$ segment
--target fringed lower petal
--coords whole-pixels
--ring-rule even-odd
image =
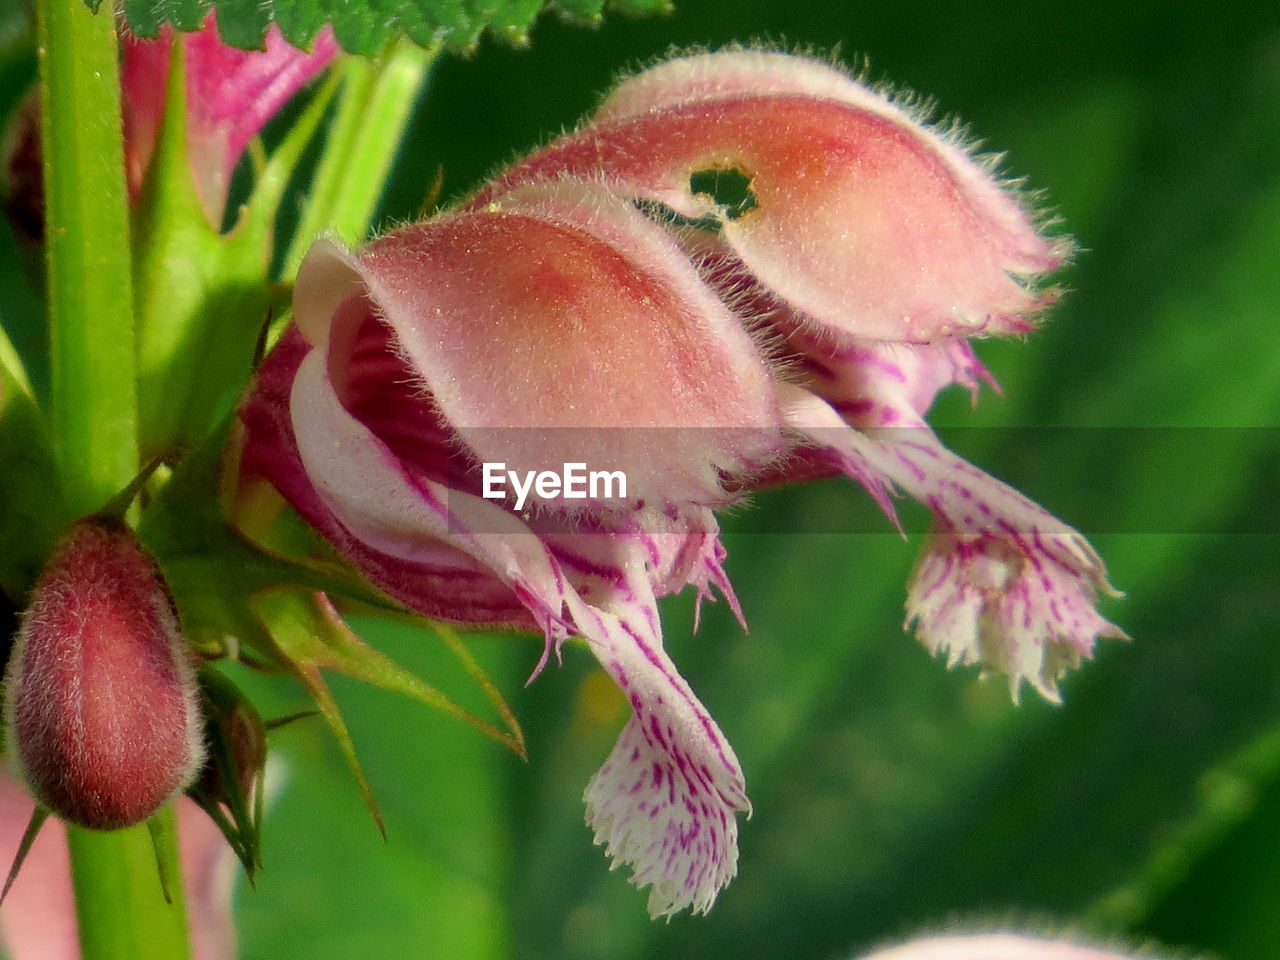
[[[442,543],[466,554],[509,588],[547,635],[546,657],[568,633],[581,635],[630,701],[634,713],[607,762],[587,788],[588,821],[614,861],[632,865],[637,886],[652,886],[649,908],[654,915],[669,915],[687,907],[704,913],[737,870],[736,812],[749,809],[738,760],[716,725],[664,651],[650,571],[700,585],[719,574],[719,549],[713,531],[675,524],[655,526],[657,531],[578,533],[541,538],[496,504],[411,474],[377,437],[345,410],[331,386],[321,354],[313,352],[298,365],[290,407],[306,413],[293,421],[300,458],[317,494],[354,539],[386,556],[409,562],[437,554]]]
[[[946,654],[952,663],[976,662],[1009,676],[1015,699],[1021,682],[1027,681],[1048,699],[1057,700],[1057,681],[1067,670],[1091,655],[1094,643],[1100,637],[1124,637],[1123,631],[1096,614],[1097,593],[1118,595],[1108,582],[1102,561],[1083,536],[1011,488],[950,452],[918,417],[914,426],[861,431],[846,424],[831,404],[805,391],[788,386],[780,388],[787,423],[814,443],[836,453],[855,475],[870,467],[934,513],[936,527],[908,588],[907,620],[930,651]]]
[[[650,888],[648,907],[651,916],[669,916],[685,908],[705,914],[735,874],[738,860],[736,813],[751,811],[740,766],[729,743],[664,651],[653,593],[644,572],[641,542],[599,539],[602,567],[611,564],[622,576],[603,603],[592,607],[570,600],[571,615],[604,668],[628,697],[633,712],[609,757],[586,787],[587,821],[614,864],[626,863],[633,869],[632,884]]]

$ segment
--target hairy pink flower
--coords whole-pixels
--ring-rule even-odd
[[[663,651],[655,597],[689,585],[726,587],[712,507],[728,500],[722,478],[767,462],[782,449],[772,380],[752,341],[668,236],[624,201],[583,183],[526,187],[481,210],[452,214],[390,234],[354,256],[326,243],[315,247],[302,267],[295,296],[296,333],[268,357],[243,415],[249,431],[243,469],[262,474],[381,587],[417,610],[458,621],[536,626],[553,648],[569,633],[582,636],[630,700],[634,713],[611,756],[587,790],[588,818],[612,855],[636,867],[635,883],[653,885],[649,909],[661,915],[689,906],[704,912],[735,870],[737,810],[748,809],[741,771],[728,743]],[[616,501],[541,499],[529,510],[482,497],[479,464],[487,460],[524,470],[577,461],[626,473],[629,495]]]
[[[674,58],[624,81],[609,95],[587,125],[538,152],[480,192],[481,203],[513,184],[567,175],[607,178],[619,192],[657,202],[686,218],[714,218],[727,248],[746,273],[805,317],[835,331],[867,338],[929,342],[944,336],[1027,331],[1026,315],[1048,302],[1018,281],[1058,266],[1066,247],[1044,240],[1029,224],[1018,202],[952,139],[933,133],[902,108],[825,63],[780,53],[738,51]],[[734,171],[747,180],[754,204],[741,212],[728,209],[700,189],[699,173]]]
[[[984,934],[950,935],[924,938],[866,955],[862,960],[1134,960],[1129,955],[1061,939],[1036,938],[1010,933],[988,933]],[[1145,950],[1141,956],[1150,960],[1159,959]]]
[[[244,476],[266,478],[368,578],[415,610],[455,621],[540,628],[551,652],[567,634],[582,637],[632,703],[632,718],[586,792],[587,819],[614,859],[630,864],[654,915],[707,910],[736,869],[736,812],[749,809],[741,771],[728,743],[663,651],[655,598],[692,585],[705,597],[714,584],[731,600],[713,511],[766,484],[840,470],[863,483],[887,509],[896,488],[930,506],[938,524],[909,592],[908,614],[926,645],[958,662],[978,661],[1054,697],[1059,674],[1116,629],[1094,611],[1095,593],[1109,590],[1101,562],[1080,534],[942,447],[922,417],[941,387],[989,380],[964,336],[1025,331],[1046,299],[1030,283],[1059,262],[1066,245],[1043,239],[1020,204],[960,149],[882,97],[825,64],[780,54],[733,52],[675,59],[621,83],[590,123],[519,163],[458,210],[388,234],[355,255],[326,242],[315,246],[298,275],[293,329],[266,360],[245,407]],[[626,497],[565,500],[556,485],[515,497],[489,497],[489,466],[532,474],[571,461],[628,475]],[[751,195],[735,207],[700,192],[701,173],[739,171]]]
[[[331,29],[326,28],[317,35],[309,53],[290,46],[274,23],[267,32],[262,51],[245,51],[224,44],[218,35],[215,14],[211,12],[201,30],[180,35],[185,76],[187,141],[195,188],[211,221],[219,224],[232,172],[248,144],[292,96],[330,64],[338,49]],[[127,178],[131,195],[136,198],[142,188],[162,129],[173,33],[166,24],[154,40],[124,34],[121,71]]]
[[[126,527],[110,520],[80,520],[58,545],[35,590],[31,605],[24,615],[5,678],[6,751],[19,776],[39,802],[63,819],[94,829],[115,829],[144,821],[191,782],[203,761],[202,727],[191,660],[167,591],[155,566]]]
[[[601,177],[618,192],[661,205],[685,218],[711,218],[716,233],[684,231],[684,244],[724,299],[753,320],[773,349],[785,419],[813,448],[795,467],[798,476],[811,472],[812,450],[819,451],[882,500],[885,487],[902,490],[933,510],[937,528],[913,577],[907,604],[908,618],[929,650],[946,651],[952,664],[977,662],[1009,676],[1015,695],[1024,679],[1054,700],[1060,675],[1089,655],[1098,636],[1124,636],[1094,610],[1097,592],[1113,593],[1100,559],[1081,535],[1024,497],[946,450],[922,418],[939,389],[955,381],[974,391],[987,376],[964,337],[1028,331],[1028,317],[1053,298],[1028,287],[1038,275],[1057,266],[1070,245],[1044,239],[1020,204],[953,140],[931,131],[890,100],[824,63],[777,53],[737,51],[676,58],[621,82],[585,127],[547,146],[482,190],[473,203],[490,202],[513,185],[569,175]],[[732,211],[698,189],[700,171],[739,172],[748,182],[752,204]]]

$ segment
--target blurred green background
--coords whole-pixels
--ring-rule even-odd
[[[671,653],[739,751],[756,811],[742,826],[740,874],[708,917],[651,923],[623,871],[609,873],[583,822],[581,791],[620,729],[626,710],[582,648],[524,688],[539,651],[534,639],[473,635],[467,642],[506,693],[530,740],[527,765],[468,729],[385,692],[333,680],[387,821],[388,842],[382,843],[337,752],[318,724],[296,724],[275,735],[281,767],[258,889],[238,888],[236,906],[245,960],[841,957],[920,930],[1012,924],[1160,944],[1232,960],[1276,957],[1280,933],[1280,543],[1274,503],[1280,491],[1280,9],[1272,2],[1075,4],[782,2],[683,0],[673,16],[579,28],[543,18],[527,51],[486,42],[471,59],[448,59],[436,69],[382,210],[387,221],[413,218],[439,169],[449,199],[586,113],[615,74],[678,47],[760,38],[869,63],[869,77],[924,93],[1008,158],[1004,170],[1038,188],[1082,250],[1060,279],[1071,291],[1030,341],[982,344],[979,351],[1007,390],[970,411],[964,394],[942,398],[937,423],[991,428],[955,434],[963,452],[1093,536],[1127,598],[1103,607],[1135,640],[1108,644],[1064,686],[1065,705],[1009,704],[1006,684],[946,670],[900,630],[904,587],[920,537],[818,532],[851,528],[846,516],[871,516],[862,490],[839,480],[768,493],[725,522],[730,572],[751,626],[745,636],[722,604],[707,610],[695,637],[687,598],[670,601],[663,611]],[[469,685],[429,634],[379,628],[366,635],[465,701]],[[270,714],[305,706],[286,682],[246,678]],[[13,313],[28,303],[6,235],[0,292]],[[19,42],[4,59],[4,95],[11,102],[32,62]],[[1050,430],[1053,443],[1031,448],[1013,426]]]

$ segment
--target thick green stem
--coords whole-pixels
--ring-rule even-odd
[[[362,240],[367,233],[418,93],[438,50],[424,50],[403,40],[376,62],[352,57],[344,65],[344,86],[336,113],[326,138],[324,151],[312,184],[311,194],[284,261],[283,277],[291,280],[307,250],[319,232],[333,232],[348,244]]]
[[[92,15],[81,0],[36,0],[41,83],[51,363],[51,432],[68,518],[94,511],[131,481],[138,466],[135,346],[132,312],[130,246],[123,160],[116,32],[109,3]],[[96,833],[73,828],[68,830],[83,960],[182,960],[190,955],[174,843],[166,843],[172,905],[163,898],[151,836],[144,826],[111,833]],[[173,840],[173,814],[167,810],[167,831]]]
[[[123,165],[116,33],[109,3],[92,15],[81,0],[37,0],[41,88],[51,347],[52,435],[68,510],[71,516],[91,512],[130,481],[137,468],[137,412],[127,202]]]
[[[178,862],[173,808],[169,807],[158,814],[166,841],[158,845],[166,861],[164,865],[170,902],[166,902],[158,872],[155,848],[146,825],[106,833],[68,827],[82,960],[187,960],[190,956],[180,869]]]

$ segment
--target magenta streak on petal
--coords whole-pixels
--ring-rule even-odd
[[[782,387],[788,421],[818,442],[861,459],[934,512],[938,531],[928,542],[908,594],[908,622],[915,622],[920,639],[933,651],[947,650],[953,663],[980,661],[1009,675],[1015,697],[1020,680],[1027,680],[1048,699],[1057,699],[1057,681],[1065,670],[1090,654],[1098,637],[1122,637],[1124,632],[1098,615],[1093,606],[1098,593],[1116,594],[1107,580],[1104,565],[1084,537],[1017,492],[949,452],[907,406],[918,425],[908,430],[881,430],[865,433],[842,423],[837,412],[819,398],[793,387]],[[1057,613],[1059,596],[1073,609],[1088,612],[1069,625]],[[974,500],[989,506],[978,522],[967,507]]]
[[[624,620],[619,620],[622,629],[653,668],[661,673],[695,714],[709,741],[716,745],[718,755],[726,771],[733,776],[740,775],[736,760],[731,754],[726,754],[722,737],[716,726],[678,674],[665,654],[657,651]],[[678,748],[668,746],[663,739],[657,715],[651,718],[651,730],[663,750],[671,749],[674,756],[680,757]]]
[[[379,438],[411,473],[475,496],[481,496],[482,484],[479,472],[447,425],[405,361],[397,354],[390,329],[371,315],[368,302],[361,297],[343,306],[339,316],[351,306],[357,308],[349,341],[336,330],[330,336],[330,377],[345,409]]]
[[[391,558],[412,563],[430,562],[440,555],[441,546],[466,555],[479,567],[486,568],[515,595],[545,635],[544,662],[551,649],[558,648],[571,624],[560,612],[569,598],[578,599],[568,586],[550,549],[518,519],[492,502],[453,490],[429,479],[411,474],[384,443],[345,410],[329,381],[324,358],[313,352],[301,362],[291,390],[292,424],[299,454],[320,498],[355,539]]]
[[[652,885],[649,908],[652,915],[668,915],[686,907],[705,913],[737,867],[735,811],[749,809],[738,763],[720,731],[663,651],[648,580],[632,557],[646,549],[635,541],[594,539],[598,563],[625,573],[631,586],[599,606],[587,605],[573,595],[566,598],[567,610],[608,673],[628,692],[634,711],[609,758],[587,787],[588,821],[614,861],[630,863],[635,885]]]

